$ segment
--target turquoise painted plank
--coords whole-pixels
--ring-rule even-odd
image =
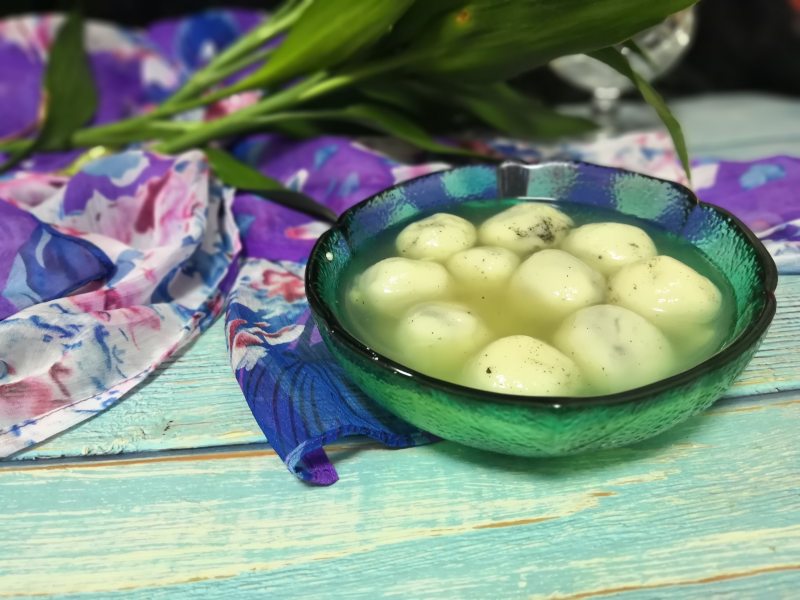
[[[556,596],[552,600],[579,600],[595,598],[624,598],[624,600],[667,600],[707,598],[711,597],[715,600],[762,600],[766,598],[770,600],[796,600],[798,593],[799,576],[796,569],[786,570],[767,570],[766,572],[757,569],[722,574],[714,577],[712,581],[681,581],[657,583],[642,589],[626,589],[614,590],[609,593],[575,596]],[[712,591],[709,591],[709,584],[713,584]]]
[[[593,598],[622,598],[626,600],[667,600],[707,598],[712,597],[716,600],[796,600],[799,582],[797,572],[793,569],[786,571],[779,570],[762,573],[757,570],[723,574],[708,581],[703,580],[699,582],[679,580],[655,582],[649,585],[604,589],[590,592],[564,595],[559,593],[547,596],[548,600],[587,600]],[[293,598],[299,597],[290,588],[281,589],[267,583],[245,587],[236,587],[230,594],[238,600],[263,599],[268,592],[270,599]],[[129,592],[124,595],[128,598],[157,598],[161,597],[180,598],[205,597],[211,586],[198,584],[196,588],[158,590],[153,596],[148,592]],[[453,585],[443,592],[444,582],[439,581],[415,598],[421,600],[428,598],[439,600],[443,598],[483,598],[484,596],[472,595],[469,589]],[[517,591],[508,590],[507,599],[520,598],[531,599],[543,596],[536,593],[535,582],[532,586],[527,577],[520,576],[517,582]],[[306,599],[318,598],[325,599],[343,597],[336,594],[338,587],[326,588],[327,582],[321,582],[317,585],[305,586]],[[395,593],[370,587],[367,583],[356,593],[345,590],[347,597],[371,599],[397,597]],[[76,600],[99,600],[110,596],[106,594],[91,593],[68,596]],[[213,587],[209,597],[219,597]]]
[[[800,156],[800,105],[795,98],[743,92],[737,93],[713,94],[679,100],[672,104],[672,108],[681,122],[691,154],[698,157],[717,157],[735,160],[751,160],[774,155],[787,155]]]
[[[156,376],[111,410],[56,438],[17,457],[22,460],[68,456],[95,455],[188,448],[216,447],[238,444],[262,443],[264,439],[253,418],[233,377],[228,363],[222,322],[218,322],[178,359],[160,368]],[[737,384],[729,392],[729,396],[734,397],[785,390],[800,389],[800,303],[800,276],[782,278],[778,290],[778,313],[765,343]]]
[[[774,598],[786,597],[800,586],[800,446],[796,442],[800,419],[800,393],[734,400],[657,438],[631,448],[555,460],[525,460],[489,454],[447,443],[401,451],[343,449],[335,452],[342,480],[331,488],[307,488],[288,475],[269,450],[105,460],[74,464],[13,463],[0,470],[0,595],[95,592],[101,598],[120,591],[133,598],[243,597],[296,598],[441,598],[592,597],[610,590],[654,590],[692,586],[706,595],[740,589],[729,576],[737,573],[743,583],[757,577]]]
[[[682,125],[690,155],[697,158],[717,158],[731,160],[753,160],[776,155],[800,156],[800,105],[795,98],[747,92],[735,93],[709,94],[670,101],[671,108]],[[651,107],[635,101],[627,101],[620,104],[619,120],[625,132],[649,130],[660,127],[660,123]],[[591,109],[583,103],[565,107],[566,112],[591,117]]]

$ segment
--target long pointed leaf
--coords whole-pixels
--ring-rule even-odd
[[[440,154],[472,156],[477,156],[475,153],[459,148],[442,144],[433,139],[425,130],[399,112],[384,106],[369,104],[351,105],[340,111],[341,118],[358,122],[364,125],[403,140],[421,149]]]
[[[641,59],[648,67],[654,71],[657,71],[657,66],[650,54],[645,50],[633,39],[629,39],[624,42],[622,46]]]
[[[97,93],[83,39],[84,35],[83,19],[80,13],[74,12],[69,15],[59,31],[50,51],[45,76],[45,92],[47,96],[47,111],[45,121],[37,141],[39,146],[48,149],[63,149],[68,147],[71,135],[91,120],[97,108]]]
[[[49,52],[44,78],[45,117],[38,135],[1,167],[0,171],[7,170],[37,150],[59,150],[68,148],[73,134],[92,119],[97,106],[97,94],[83,40],[83,19],[80,13],[72,12],[67,17],[59,29]]]
[[[259,123],[271,128],[277,123],[296,121],[338,121],[351,122],[403,140],[421,149],[439,154],[464,156],[483,159],[482,155],[457,147],[439,143],[424,130],[401,113],[388,107],[371,104],[357,104],[338,109],[311,110],[281,113],[266,116],[261,119],[254,119],[253,123]]]
[[[264,175],[255,169],[237,159],[225,151],[213,148],[205,148],[205,153],[214,174],[223,182],[242,191],[254,193],[266,199],[321,220],[333,223],[337,218],[336,214],[329,208],[317,202],[305,194],[288,189],[279,182]]]
[[[587,119],[561,114],[547,107],[539,100],[525,95],[505,83],[485,86],[465,88],[457,93],[457,102],[485,123],[507,134],[520,137],[547,140],[565,136],[574,136],[584,134],[596,129],[596,124]]]
[[[302,15],[275,53],[265,65],[242,82],[241,88],[259,87],[286,80],[307,73],[335,66],[374,43],[387,32],[415,0],[362,0],[354,1],[316,0]]]
[[[590,56],[604,63],[629,79],[637,88],[645,101],[652,106],[667,129],[673,141],[674,146],[688,179],[691,181],[691,172],[688,151],[681,126],[670,110],[663,98],[647,81],[632,68],[624,55],[614,48],[607,48],[589,54]]]
[[[409,46],[409,50],[426,56],[412,65],[414,70],[451,78],[457,81],[502,81],[564,55],[588,52],[621,43],[643,30],[657,24],[670,15],[694,4],[696,0],[464,0],[461,4],[420,27],[416,38]],[[404,26],[401,19],[398,29]]]
[[[422,81],[397,82],[393,85],[386,81],[379,81],[359,87],[360,91],[370,99],[394,107],[418,120],[431,124],[431,114],[436,111],[438,119],[453,126],[454,106],[462,108],[483,123],[501,132],[518,137],[547,140],[565,136],[581,135],[596,129],[596,124],[585,118],[562,114],[549,108],[536,98],[524,94],[506,83],[483,85],[459,85],[454,83],[448,86],[452,93],[444,97],[436,85]],[[441,114],[447,110],[451,114]]]
[[[426,111],[430,110],[432,103],[426,94],[420,93],[407,82],[398,81],[396,77],[389,79],[381,79],[370,81],[358,86],[358,91],[370,101],[394,108],[412,116],[422,118],[426,116]],[[440,97],[439,102],[443,102]]]

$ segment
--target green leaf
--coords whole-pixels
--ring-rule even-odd
[[[48,149],[68,149],[71,135],[91,120],[95,113],[97,105],[97,93],[83,41],[84,26],[82,16],[74,11],[68,17],[60,29],[50,50],[45,76],[45,91],[47,98],[47,109],[45,121],[37,141],[39,146]]]
[[[648,67],[654,71],[657,71],[657,66],[648,52],[643,49],[634,39],[630,39],[623,42],[622,46],[640,58]]]
[[[15,147],[13,152],[8,153],[4,162],[0,166],[0,174],[1,174],[15,167],[33,153],[34,149],[34,140],[23,140],[20,144]]]
[[[433,139],[425,130],[399,112],[387,107],[371,104],[360,104],[347,107],[341,111],[342,119],[350,119],[369,127],[403,140],[417,147],[434,153],[470,156],[479,156],[475,153],[456,147],[442,144]]]
[[[369,82],[369,86],[359,86],[361,97],[350,103],[367,102],[391,108],[408,118],[418,127],[422,128],[430,135],[450,135],[464,130],[470,126],[468,113],[460,108],[450,93],[443,94],[439,87],[424,82],[394,77]]]
[[[311,72],[336,66],[360,51],[370,46],[383,36],[415,0],[316,0],[302,15],[273,56],[257,71],[241,82],[241,89],[265,86]]]
[[[390,33],[386,42],[389,47],[399,47],[412,43],[419,38],[421,32],[432,23],[440,21],[447,13],[461,8],[465,4],[465,0],[433,0],[429,1],[416,1],[398,21]]]
[[[259,125],[267,129],[274,129],[277,124],[295,121],[328,121],[351,122],[403,140],[421,149],[440,154],[478,158],[488,158],[477,153],[454,146],[442,144],[433,139],[427,132],[401,113],[388,107],[371,104],[356,104],[344,108],[298,111],[273,114],[251,120],[250,125]]]
[[[653,107],[666,127],[673,141],[674,146],[688,179],[691,181],[691,172],[688,152],[684,136],[680,124],[673,115],[662,97],[648,82],[631,67],[627,59],[617,50],[613,48],[606,48],[590,53],[591,57],[604,63],[629,79],[637,88],[645,101]]]
[[[405,141],[421,149],[440,154],[479,157],[480,155],[464,149],[439,143],[428,134],[425,130],[401,113],[389,107],[372,104],[356,104],[341,109],[295,112],[296,118],[348,121],[354,122]]]
[[[573,136],[585,134],[596,129],[596,124],[587,119],[561,114],[547,107],[539,100],[525,95],[504,82],[493,85],[459,89],[456,94],[457,102],[483,122],[507,134],[518,137],[549,140],[564,136]]]
[[[368,99],[377,103],[392,107],[415,117],[422,117],[430,108],[431,104],[427,95],[415,89],[406,81],[398,81],[396,77],[391,79],[381,79],[370,81],[358,86],[358,90]]]
[[[336,221],[337,216],[331,209],[317,202],[305,194],[288,189],[278,181],[264,175],[259,171],[240,161],[227,152],[219,149],[205,147],[204,152],[215,175],[226,184],[246,192],[254,193],[276,203],[324,221],[332,223]]]
[[[410,67],[415,71],[449,77],[461,81],[503,81],[564,55],[589,52],[624,42],[640,31],[655,25],[671,14],[695,4],[694,0],[464,0],[460,5],[420,27],[415,41],[410,43],[410,52],[425,54]]]
[[[362,93],[373,100],[389,105],[413,116],[415,123],[421,123],[429,126],[448,125],[453,129],[455,120],[460,114],[454,107],[460,107],[486,125],[506,134],[518,137],[547,140],[565,136],[575,136],[584,134],[597,129],[596,123],[584,118],[561,114],[549,108],[536,98],[525,95],[506,83],[483,85],[460,85],[454,82],[447,84],[450,94],[444,95],[434,82],[404,80],[391,85],[386,81],[378,81],[359,87]],[[438,121],[431,123],[431,115]],[[460,128],[465,123],[462,117]]]
[[[63,150],[69,148],[72,135],[93,118],[97,105],[97,94],[83,40],[83,19],[79,12],[71,12],[60,27],[50,50],[44,77],[45,118],[37,136],[0,168],[0,171],[6,170],[37,150]]]

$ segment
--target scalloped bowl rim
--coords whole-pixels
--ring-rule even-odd
[[[775,291],[778,279],[777,269],[771,256],[756,235],[737,217],[721,207],[702,202],[690,188],[676,182],[628,170],[579,161],[547,161],[532,165],[523,165],[529,168],[576,165],[633,174],[668,184],[678,189],[694,206],[703,205],[723,215],[756,251],[757,261],[764,271],[763,290],[765,302],[760,312],[739,336],[724,348],[690,369],[646,385],[612,394],[585,396],[538,396],[509,394],[488,391],[442,380],[412,369],[381,354],[370,348],[349,332],[317,292],[313,283],[322,260],[322,249],[333,234],[342,230],[351,216],[388,196],[388,192],[405,187],[411,182],[437,177],[466,167],[456,167],[409,179],[384,189],[354,205],[342,213],[332,227],[318,238],[309,256],[305,274],[306,293],[312,313],[318,325],[324,326],[332,337],[385,370],[388,375],[413,378],[425,386],[473,400],[481,400],[492,403],[545,408],[556,410],[589,406],[615,405],[643,400],[692,381],[704,374],[734,360],[752,346],[764,333],[773,319],[776,309]]]

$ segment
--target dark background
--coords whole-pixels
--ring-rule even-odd
[[[658,88],[669,96],[720,90],[757,90],[796,95],[800,95],[800,0],[702,0],[699,4],[698,32],[693,47],[680,65],[658,83]],[[143,25],[157,19],[217,6],[267,8],[277,4],[276,0],[241,0],[234,2],[207,0],[86,0],[82,3],[88,16],[133,25]],[[543,95],[551,100],[573,100],[581,97],[581,93],[564,84],[547,72],[538,72],[528,78]],[[4,0],[0,6],[0,15],[37,11],[66,10],[75,3],[64,0]]]

